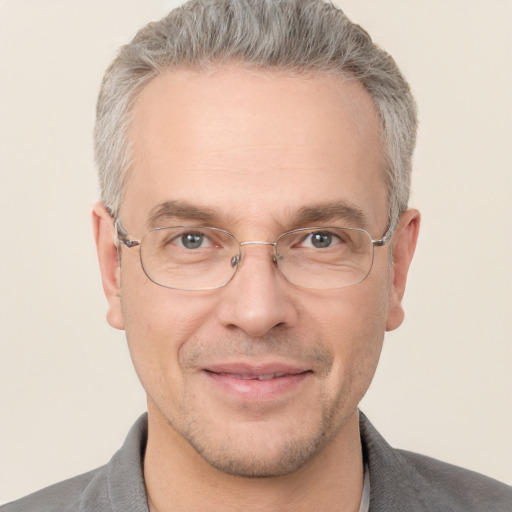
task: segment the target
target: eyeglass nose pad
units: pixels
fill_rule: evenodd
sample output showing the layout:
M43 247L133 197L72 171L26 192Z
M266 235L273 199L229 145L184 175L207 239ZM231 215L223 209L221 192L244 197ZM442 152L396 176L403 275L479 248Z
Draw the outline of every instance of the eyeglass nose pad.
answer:
M230 263L233 268L239 265L242 258L242 252L241 254L233 256L231 259ZM283 256L279 254L274 254L272 258L273 263L277 264L278 260L284 259L283 258Z
M276 251L273 257L273 262L277 264L279 261L284 259L284 256L281 254L277 252L277 248Z

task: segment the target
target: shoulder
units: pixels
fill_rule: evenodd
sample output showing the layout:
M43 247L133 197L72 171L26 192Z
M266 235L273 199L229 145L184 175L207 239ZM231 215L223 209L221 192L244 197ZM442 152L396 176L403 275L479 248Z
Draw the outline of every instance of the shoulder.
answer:
M512 487L481 474L425 456L402 450L395 450L397 458L404 460L404 469L408 472L410 481L414 483L419 492L424 496L423 500L428 500L432 504L438 504L438 508L432 508L432 510L441 510L442 506L451 505L448 510L468 512L512 512Z
M512 512L512 487L477 473L425 456L402 450L392 448L382 437L364 415L360 414L361 439L370 471L370 511L378 512Z
M96 496L96 502L92 510L98 511L109 510L109 509L101 506L102 502L105 506L108 502L108 497L106 481L106 465L99 468L47 487L20 499L0 507L0 512L66 512L88 510L83 508L83 498L85 494L92 494Z
M0 507L0 512L111 512L115 511L130 512L147 512L147 501L142 471L143 454L145 450L147 435L147 417L144 413L133 425L122 447L116 452L107 465L48 487L9 504Z

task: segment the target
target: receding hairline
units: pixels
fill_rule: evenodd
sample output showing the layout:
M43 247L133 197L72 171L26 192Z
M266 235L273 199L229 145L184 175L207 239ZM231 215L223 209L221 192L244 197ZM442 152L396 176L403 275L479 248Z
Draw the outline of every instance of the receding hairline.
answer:
M392 57L375 43L364 29L351 21L342 11L328 0L216 0L212 2L201 0L190 0L173 10L161 20L150 23L141 29L128 45L123 46L105 74L97 104L97 120L95 128L95 157L99 171L101 195L108 209L116 216L123 196L122 184L130 163L128 143L125 138L133 100L148 82L167 68L198 65L204 69L217 63L240 59L244 65L296 73L311 71L332 73L351 72L372 97L380 117L386 157L386 185L388 192L390 218L394 226L399 216L407 207L417 124L416 105L408 84Z
M236 58L229 61L213 62L203 66L196 65L175 67L162 70L145 83L133 98L126 134L126 140L132 163L123 177L120 210L124 201L124 193L131 176L135 170L134 165L133 152L134 138L133 129L137 107L140 105L140 98L154 82L167 76L180 75L186 80L188 75L202 77L213 77L218 73L230 72L247 74L256 78L274 77L311 80L324 77L333 79L334 88L340 90L340 101L344 101L345 105L349 105L353 118L364 120L370 130L375 129L375 135L379 142L378 150L381 160L381 172L384 180L388 171L385 154L386 150L382 123L376 103L361 81L356 77L345 71L318 69L290 70L276 66L263 66L250 62L243 62ZM342 86L348 82L357 83L357 98L352 91L346 94ZM365 105L370 107L373 119L369 121L369 112L365 110Z

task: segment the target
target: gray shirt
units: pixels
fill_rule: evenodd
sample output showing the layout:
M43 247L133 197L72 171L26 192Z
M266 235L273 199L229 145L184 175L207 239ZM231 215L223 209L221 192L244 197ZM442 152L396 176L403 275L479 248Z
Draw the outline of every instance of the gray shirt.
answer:
M512 488L482 475L417 454L392 449L361 412L360 419L362 445L370 476L370 512L512 512ZM148 508L142 469L147 433L147 418L144 414L132 427L123 446L112 458L108 464L92 471L51 486L0 508L0 512L148 512Z

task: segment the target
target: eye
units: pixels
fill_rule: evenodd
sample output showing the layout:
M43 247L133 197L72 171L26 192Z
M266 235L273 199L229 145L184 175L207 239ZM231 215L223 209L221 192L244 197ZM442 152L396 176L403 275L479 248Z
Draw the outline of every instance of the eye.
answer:
M185 232L175 239L175 243L180 246L186 249L195 249L209 247L211 246L211 241L204 233L198 232Z
M307 235L303 240L301 244L304 247L312 248L317 249L322 249L327 248L344 242L338 235L328 231L317 231Z

